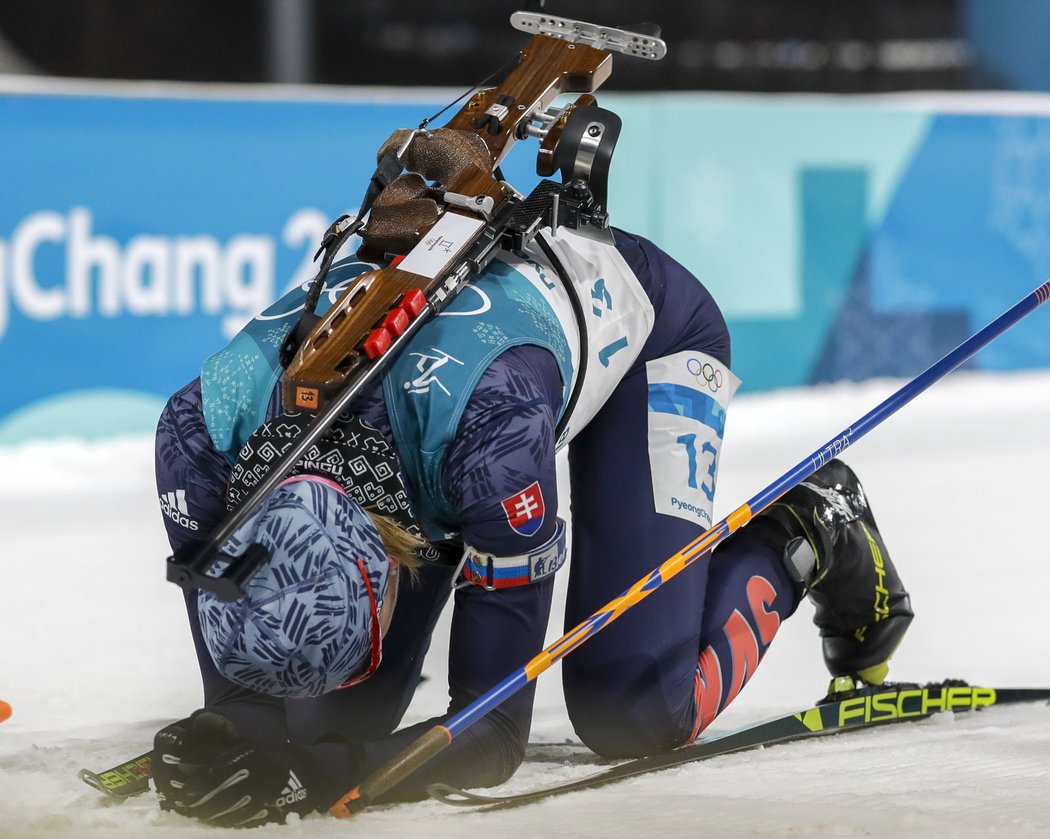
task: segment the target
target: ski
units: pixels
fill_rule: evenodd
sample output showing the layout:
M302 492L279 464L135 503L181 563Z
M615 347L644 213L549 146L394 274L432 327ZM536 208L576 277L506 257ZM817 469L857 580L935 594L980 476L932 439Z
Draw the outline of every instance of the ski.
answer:
M148 791L151 774L151 766L152 752L147 752L137 757L100 772L83 769L79 771L78 777L91 787L113 799L122 800Z
M818 736L925 718L942 711L960 711L1021 702L1050 701L1050 688L1025 689L973 687L957 680L926 685L898 684L874 690L846 692L805 710L752 724L687 745L667 753L614 765L610 769L570 782L514 795L492 796L473 793L443 784L434 784L427 789L432 798L454 806L507 806L526 803L572 791L597 787L629 777L736 752ZM113 799L123 800L148 791L151 774L151 751L102 771L80 770L78 777L86 784ZM579 762L579 754L567 756L562 753L567 744L531 744L544 759ZM585 762L594 763L592 754Z
M123 800L149 791L149 780L151 776L152 752L147 752L137 757L119 764L109 769L96 772L85 768L78 771L78 778L91 787L111 798L118 800ZM594 757L581 743L537 743L530 745L526 760L548 761L554 759L566 762L585 762L593 766Z
M85 768L78 771L78 778L96 790L115 800L123 800L149 791L149 780L151 776L152 752L148 752L106 770L96 772ZM530 745L526 760L538 761L585 762L593 766L595 757L580 743L537 743Z
M936 713L981 709L998 705L1050 700L1050 688L992 688L972 686L956 679L924 685L900 683L833 694L810 708L755 723L687 745L665 753L621 763L607 770L575 780L516 794L486 796L443 784L428 785L428 795L448 805L496 809L530 803L569 792L600 787L624 779L684 764L738 752L815 737L928 718Z

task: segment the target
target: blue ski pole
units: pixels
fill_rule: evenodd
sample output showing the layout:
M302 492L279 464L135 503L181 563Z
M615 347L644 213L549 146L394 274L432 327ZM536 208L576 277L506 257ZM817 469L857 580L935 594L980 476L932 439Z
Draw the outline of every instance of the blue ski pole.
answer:
M331 814L343 818L350 817L442 751L460 733L669 580L708 552L795 486L1022 319L1050 299L1049 281L1042 285L844 430L677 553L625 592L542 651L524 666L443 723L433 727L330 807Z

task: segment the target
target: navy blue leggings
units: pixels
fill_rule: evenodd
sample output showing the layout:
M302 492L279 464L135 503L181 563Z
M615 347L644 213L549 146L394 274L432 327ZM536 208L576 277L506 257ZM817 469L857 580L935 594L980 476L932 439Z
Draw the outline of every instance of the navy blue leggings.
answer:
M564 659L562 672L565 698L574 729L588 747L606 756L633 757L673 748L693 738L732 699L754 671L779 625L797 606L796 594L777 554L743 528L709 556L700 559ZM646 370L639 363L583 432L572 443L569 450L573 537L565 627L572 628L695 539L704 529L698 524L655 512L648 454Z

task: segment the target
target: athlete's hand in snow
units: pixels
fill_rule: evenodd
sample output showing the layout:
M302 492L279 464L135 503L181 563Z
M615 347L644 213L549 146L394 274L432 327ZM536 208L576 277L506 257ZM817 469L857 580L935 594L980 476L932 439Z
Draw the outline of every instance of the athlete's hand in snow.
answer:
M322 773L304 750L287 743L257 743L240 738L229 719L203 709L188 718L168 726L157 733L154 744L153 775L161 807L220 826L252 826L270 822L284 823L287 813L305 814L324 807L338 796L331 790L320 790Z

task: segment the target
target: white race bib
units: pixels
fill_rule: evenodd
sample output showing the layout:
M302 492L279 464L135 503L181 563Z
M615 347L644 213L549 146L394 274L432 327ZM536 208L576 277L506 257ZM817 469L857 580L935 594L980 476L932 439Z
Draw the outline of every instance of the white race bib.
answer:
M712 515L718 465L728 406L741 381L721 362L702 352L686 351L646 363L648 390L648 436L650 465L656 512L696 522L705 529L713 526Z
M547 228L542 231L548 244L563 264L583 309L588 348L585 378L577 402L559 443L568 442L585 427L605 403L639 356L655 322L655 311L641 284L616 248L611 235L585 235L563 227L553 236ZM561 319L567 336L579 335L564 288L555 280L550 285L551 304ZM578 348L573 349L574 370L579 371Z

